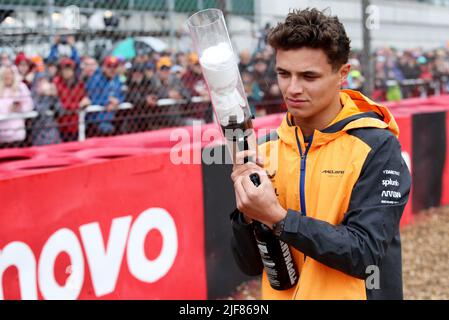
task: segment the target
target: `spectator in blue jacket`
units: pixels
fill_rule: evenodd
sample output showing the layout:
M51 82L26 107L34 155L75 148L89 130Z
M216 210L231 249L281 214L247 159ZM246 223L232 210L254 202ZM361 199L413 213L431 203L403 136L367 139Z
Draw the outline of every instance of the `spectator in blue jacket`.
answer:
M86 121L89 127L87 132L91 135L106 135L113 134L115 131L114 119L115 121L115 111L124 100L121 83L117 72L117 68L119 65L119 61L116 57L108 56L103 62L102 67L97 69L90 79L86 82L86 87L89 98L93 105L100 105L106 107L106 111L87 114Z

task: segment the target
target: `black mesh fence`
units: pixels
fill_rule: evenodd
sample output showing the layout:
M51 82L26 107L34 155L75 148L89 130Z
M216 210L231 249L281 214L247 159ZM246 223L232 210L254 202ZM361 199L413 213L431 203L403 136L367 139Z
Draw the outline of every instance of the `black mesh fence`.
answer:
M269 20L273 24L284 17L260 17L257 12L257 0L0 0L0 148L21 147L83 140L90 137L118 135L192 124L194 120L209 123L213 121L213 113L197 57L194 52L186 24L187 17L200 9L219 8L224 12L233 45L239 56L239 67L252 113L257 116L286 111L276 79L274 52L265 42L270 25L264 22ZM449 55L447 50L413 53L406 62L399 52L377 51L373 60L376 65L376 90L373 98L377 100L395 100L410 97L448 92ZM350 61L352 68L346 87L359 90L363 82L358 53L353 51ZM396 78L390 66L403 67L404 75Z
M0 39L1 66L0 71L0 148L39 145L81 140L96 136L106 136L140 132L169 127L189 125L196 121L207 123L213 122L213 113L197 57L194 52L185 22L189 15L201 9L218 8L224 11L237 51L241 51L240 67L253 113L259 115L278 111L281 101L280 91L277 87L274 73L264 75L270 66L273 71L273 51L265 46L264 39L267 31L257 27L255 21L255 0L107 0L80 0L74 1L52 0L0 0L0 28L2 32ZM247 45L249 40L254 50L239 50L239 42Z

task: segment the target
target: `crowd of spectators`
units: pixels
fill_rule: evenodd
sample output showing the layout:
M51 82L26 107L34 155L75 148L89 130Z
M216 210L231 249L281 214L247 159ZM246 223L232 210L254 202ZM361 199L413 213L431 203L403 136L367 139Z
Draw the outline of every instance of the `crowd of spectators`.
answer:
M30 120L18 119L0 120L0 147L13 147L27 145L39 145L78 140L78 111L92 105L99 105L105 107L103 111L86 113L87 136L102 136L151 130L166 126L186 125L193 119L208 122L212 121L212 113L206 87L197 55L191 52L155 52L138 55L128 60L114 56L106 56L101 62L89 56L81 56L76 49L74 36L58 36L47 57L27 56L21 51L14 58L4 54L0 54L0 116L18 112L37 111L39 116ZM449 50L441 49L426 51L419 49L401 51L383 47L375 52L375 89L371 97L377 101L394 100L426 94L449 92ZM276 79L274 53L270 46L259 46L255 53L245 50L239 53L239 68L252 113L257 116L285 111ZM344 87L361 91L365 80L361 70L361 62L358 53L354 52L350 57L351 71ZM118 108L124 102L129 102L133 108ZM61 53L58 47L62 44L71 49ZM199 102L192 103L191 97L202 97ZM167 98L180 103L162 103Z
M425 51L419 48L407 50L398 50L388 47L376 50L374 57L374 90L371 96L375 101L395 101L407 98L440 94L449 92L449 48L443 48ZM365 80L361 70L361 61L359 54L353 53L349 61L351 65L351 69L346 86L352 89L361 90Z

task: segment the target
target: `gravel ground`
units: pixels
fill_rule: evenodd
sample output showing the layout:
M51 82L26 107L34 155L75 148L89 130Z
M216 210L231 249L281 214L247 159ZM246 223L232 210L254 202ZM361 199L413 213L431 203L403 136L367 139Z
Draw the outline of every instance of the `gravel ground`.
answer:
M415 222L401 229L404 290L404 299L408 300L427 299L449 299L449 207L441 207L427 210L415 216ZM232 300L251 300L260 299L260 280L251 280L240 285L232 296L226 298Z
M404 298L413 300L418 299L449 299L449 207L442 207L430 209L418 215L414 224L404 227L401 233L402 239L403 267L404 291Z

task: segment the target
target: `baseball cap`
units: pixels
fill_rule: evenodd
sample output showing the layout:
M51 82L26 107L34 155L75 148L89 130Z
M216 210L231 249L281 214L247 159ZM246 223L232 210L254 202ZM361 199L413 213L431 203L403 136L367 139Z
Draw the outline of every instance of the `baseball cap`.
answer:
M61 68L68 67L75 68L76 66L75 62L72 59L68 58L62 58L59 63L59 64Z
M197 64L199 62L198 55L195 53L190 53L188 56L189 62L192 64Z
M20 63L24 61L28 63L29 64L30 64L30 60L28 58L25 54L24 52L19 52L16 57L15 60L15 65L19 65Z
M167 57L161 57L157 63L157 69L160 69L165 66L166 67L171 68L173 64L172 63L171 59Z
M117 67L118 66L120 62L118 58L114 56L107 56L104 60L103 64L107 66L113 67Z

